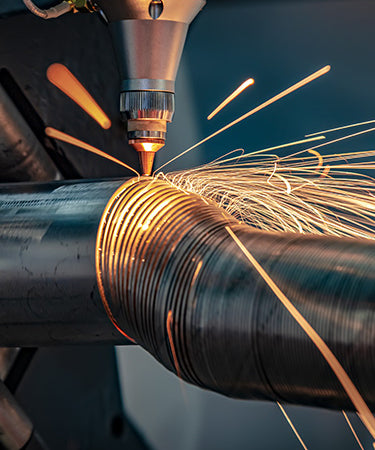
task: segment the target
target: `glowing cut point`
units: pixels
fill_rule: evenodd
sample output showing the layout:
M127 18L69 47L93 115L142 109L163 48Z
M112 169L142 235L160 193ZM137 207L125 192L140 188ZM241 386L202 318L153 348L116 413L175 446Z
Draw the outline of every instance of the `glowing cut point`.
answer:
M254 80L253 78L249 78L244 82L217 107L212 113L208 115L207 120L210 120L216 115L226 106L232 101L240 94L246 89L250 86L254 84Z
M74 101L104 129L109 129L111 126L111 121L90 94L72 73L68 69L67 67L59 63L55 63L48 67L47 72L47 76L48 80Z

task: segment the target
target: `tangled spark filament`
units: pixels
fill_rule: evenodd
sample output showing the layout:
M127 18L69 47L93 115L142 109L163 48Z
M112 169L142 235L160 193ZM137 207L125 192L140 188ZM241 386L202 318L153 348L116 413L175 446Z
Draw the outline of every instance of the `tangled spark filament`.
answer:
M316 150L313 155L306 150L304 155L280 159L275 155L260 156L250 154L215 162L195 169L159 175L183 190L196 193L215 202L239 220L259 229L270 231L309 233L375 239L375 181L371 178L355 172L361 169L375 169L375 164L360 159L375 157L375 150L322 157ZM330 170L329 175L323 175L328 166Z

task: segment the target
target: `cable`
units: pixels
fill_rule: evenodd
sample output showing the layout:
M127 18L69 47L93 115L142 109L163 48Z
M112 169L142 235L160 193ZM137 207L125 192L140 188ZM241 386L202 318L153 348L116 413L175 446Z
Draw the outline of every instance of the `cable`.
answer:
M23 0L26 7L35 15L40 17L44 19L48 19L60 17L62 15L72 10L72 6L69 2L64 1L57 5L48 9L42 9L38 7L30 0Z

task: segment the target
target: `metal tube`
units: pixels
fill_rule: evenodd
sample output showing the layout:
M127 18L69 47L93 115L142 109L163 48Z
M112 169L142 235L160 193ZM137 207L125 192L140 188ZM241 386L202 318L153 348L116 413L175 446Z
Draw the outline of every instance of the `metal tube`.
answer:
M18 450L25 447L25 446L31 437L33 431L33 427L30 421L18 404L12 395L8 390L4 384L0 381L0 447L9 450Z
M47 181L61 178L60 173L43 148L38 140L21 115L4 89L0 85L0 159L1 181L28 181L32 180Z
M375 278L375 244L371 241L261 232L239 223L212 203L157 180L131 179L122 186L120 181L107 181L58 184L11 186L0 190L0 345L28 345L82 342L126 342L116 328L142 346L166 367L191 383L236 398L257 398L336 408L352 408L349 400L325 360L246 259L225 228L228 224L277 284L321 336L336 356L370 406L375 408L375 387L373 380L375 365ZM100 295L112 324L101 305Z
M103 211L108 200L122 181L33 184L29 183L2 185L0 191L0 346L31 346L96 343L124 343L125 339L116 330L106 316L97 288L95 269L95 243L98 225Z
M104 302L116 326L148 351L167 368L191 383L236 398L258 398L334 408L352 408L352 404L323 357L245 257L225 228L228 224L242 242L330 347L370 406L375 408L375 386L373 377L375 367L375 242L364 240L261 232L239 223L214 205L159 181L141 181L121 188L107 207L98 236L97 270Z

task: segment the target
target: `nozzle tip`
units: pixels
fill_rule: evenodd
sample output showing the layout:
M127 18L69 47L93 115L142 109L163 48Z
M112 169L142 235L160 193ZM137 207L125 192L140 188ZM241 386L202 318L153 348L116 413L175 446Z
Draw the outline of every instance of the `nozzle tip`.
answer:
M143 175L150 176L152 173L153 165L155 157L155 153L164 146L164 141L159 140L157 141L143 141L133 140L128 142L136 149L139 155L141 167Z
M142 171L143 175L150 176L152 172L155 157L155 153L154 152L140 151L138 152Z

